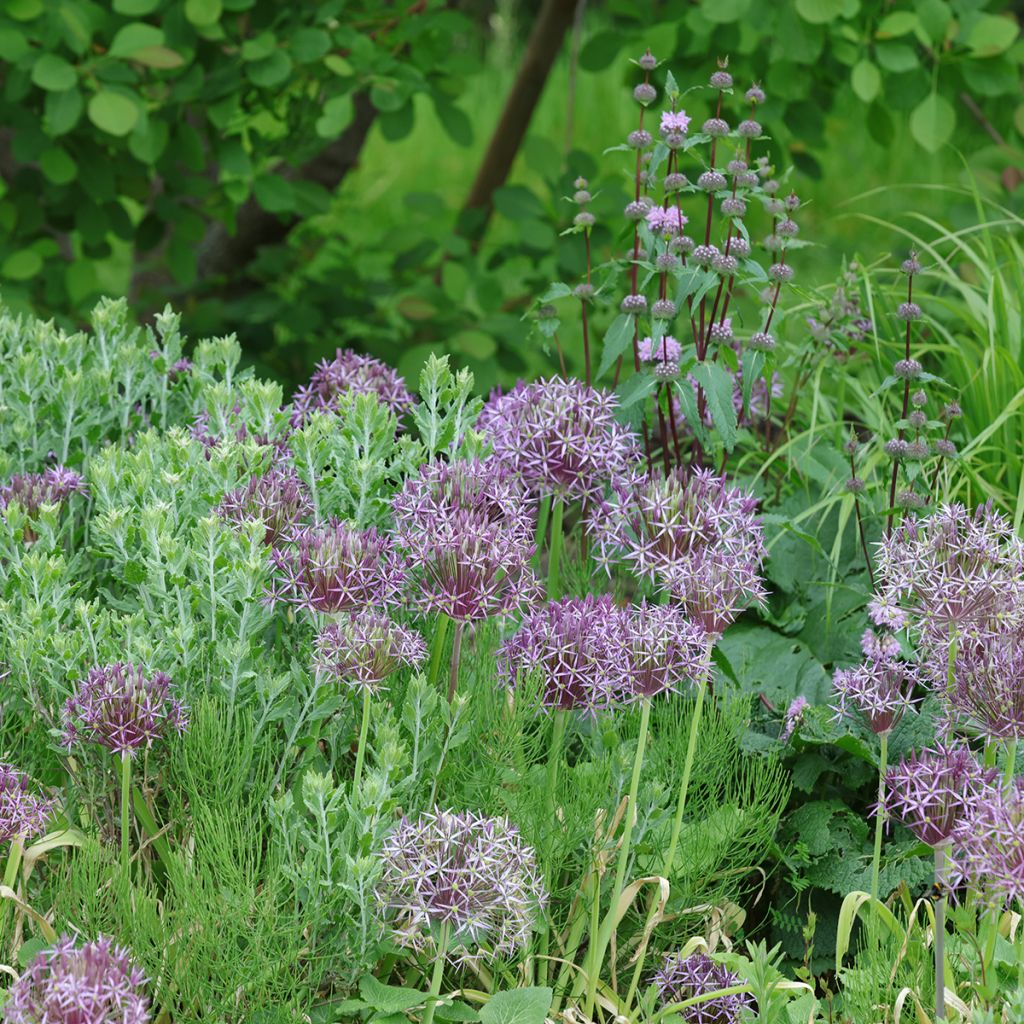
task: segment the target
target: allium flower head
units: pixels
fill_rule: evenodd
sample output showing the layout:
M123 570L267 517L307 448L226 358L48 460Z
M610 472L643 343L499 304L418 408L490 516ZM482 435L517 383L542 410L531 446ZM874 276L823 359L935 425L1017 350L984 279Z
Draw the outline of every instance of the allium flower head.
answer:
M638 573L669 592L683 605L691 619L709 633L721 633L747 604L762 601L766 595L760 571L765 552L762 529L756 513L757 500L706 470L687 471L679 468L669 476L650 475L633 484L617 488L613 500L603 503L590 518L598 559L608 566L621 557Z
M406 576L401 559L394 551L392 539L372 529L362 531L335 519L327 524L304 528L296 532L293 545L277 547L270 554L276 577L269 596L271 603L283 602L310 612L337 613L371 606L382 608L393 604L397 601Z
M892 637L879 637L869 630L861 641L866 658L860 665L847 669L839 669L835 672L833 682L838 698L835 708L837 720L847 716L863 715L869 728L878 735L890 731L912 706L912 691L920 679L916 667L900 658L898 644Z
M85 678L78 683L75 693L66 701L63 718L64 730L63 743L69 750L80 740L92 740L116 754L131 754L143 747L148 748L171 728L181 734L188 728L188 709L173 695L170 677L159 671L147 676L143 667L130 663L119 662L90 669Z
M29 516L35 516L43 505L60 505L73 494L85 494L87 489L82 477L73 471L62 466L53 466L40 473L14 475L7 484L0 485L0 507L5 507L13 503L19 504Z
M272 546L288 541L305 520L315 512L307 486L292 471L274 467L262 475L251 477L246 484L226 494L217 508L218 515L227 522L240 526L249 521L256 520L262 522L265 528L264 542Z
M406 482L393 501L397 543L407 555L423 607L461 621L476 621L508 612L539 597L540 586L529 564L535 550L536 502L515 473L504 464L493 459L428 463Z
M379 692L391 675L404 666L418 667L426 658L427 646L419 633L395 623L387 616L370 609L363 609L327 625L316 637L314 664L319 675L329 676L350 687Z
M0 843L16 840L24 840L43 833L53 810L53 802L36 796L30 792L28 777L10 765L0 762Z
M733 987L742 984L740 977L705 954L699 952L686 957L676 954L667 957L653 979L658 991L660 1002L664 1005L679 1003L699 995ZM681 1011L682 1020L689 1024L741 1024L745 1010L753 1008L753 1000L747 992L709 999L695 1004Z
M379 854L385 868L377 889L377 900L393 920L398 935L405 944L420 949L429 948L440 927L449 927L448 957L460 961L473 961L484 955L498 957L511 956L527 944L546 898L533 849L524 843L517 828L506 819L436 809L413 820L404 819L386 839Z
M1008 790L1001 786L991 786L984 796L975 800L967 817L956 833L953 858L953 880L955 884L968 884L977 889L984 901L996 907L1002 907L1024 899L1024 791L1021 778Z
M69 936L62 936L51 949L40 952L25 972L12 986L2 1011L4 1024L147 1024L151 1019L148 1000L143 991L145 976L133 963L127 950L113 944L112 940L103 936L78 948Z
M648 604L645 600L637 607L621 609L621 628L630 677L629 695L639 698L656 696L661 693L678 691L687 682L707 673L708 635L699 627L694 625L677 606Z
M1014 631L963 636L957 645L953 687L941 686L941 694L955 714L970 721L988 738L1008 740L1024 738L1024 632ZM937 671L940 683L946 678Z
M1024 543L1016 535L1009 521L986 504L971 513L960 504L942 506L927 518L909 518L879 544L876 577L876 595L879 608L902 610L915 631L930 641L945 641L951 630L968 631L974 628L1012 628L1024 622Z
M578 380L551 379L519 384L510 392L487 404L476 426L490 438L495 458L519 474L529 491L539 496L553 495L563 500L593 500L601 497L608 482L630 477L641 455L637 437L615 420L616 397L610 393L588 387Z
M920 841L934 847L950 841L978 801L986 796L998 777L998 772L993 769L983 769L970 749L963 745L940 746L933 750L926 750L902 759L886 773L886 812L912 831Z
M299 388L293 397L291 422L293 426L300 427L314 411L336 411L339 399L344 393L353 392L359 394L372 393L400 419L411 407L414 401L403 380L392 368L376 358L339 348L334 359L321 361L317 366L308 384Z
M568 597L539 608L526 617L515 634L504 642L499 652L499 662L510 686L515 686L520 677L532 672L538 672L544 688L542 701L545 707L561 710L579 710L591 714L609 708L619 699L629 674L619 613L610 596L588 594L584 599Z

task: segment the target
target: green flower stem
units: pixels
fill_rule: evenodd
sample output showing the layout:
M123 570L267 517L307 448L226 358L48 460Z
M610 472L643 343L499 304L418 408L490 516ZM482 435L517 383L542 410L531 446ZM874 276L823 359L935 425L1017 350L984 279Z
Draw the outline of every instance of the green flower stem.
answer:
M131 758L128 750L121 753L121 856L122 866L126 874L129 870L130 856L129 829L130 809L131 773Z
M877 901L879 894L879 875L884 822L886 817L884 809L885 787L885 775L887 767L888 751L888 729L879 735L880 744L879 777L877 794L878 804L876 820L872 866L871 895L872 899Z
M617 923L615 919L619 900L625 885L625 878L629 860L632 832L636 820L639 784L648 737L651 706L651 698L644 698L641 703L641 720L633 766L625 820L614 881L610 896L609 908L592 948L592 954L589 958L587 999L584 1012L585 1019L592 1020L596 996L597 984L605 952Z
M946 903L945 888L946 868L946 844L940 844L934 848L934 878L937 891L941 894L935 904L934 913L935 917L934 928L934 958L936 1001L936 1021L945 1020L945 925Z
M563 523L564 505L560 497L554 496L552 500L551 531L549 550L547 590L547 600L556 600L561 596L560 585L560 566L563 543Z
M431 646L431 653L428 677L428 681L431 686L435 686L439 678L440 666L448 630L451 621L448 616L443 613L439 615Z
M457 690L459 670L460 666L463 635L465 626L465 620L456 620L453 642L453 649L451 658L448 691L447 696L449 705L453 701Z
M533 558L533 565L535 570L539 570L541 557L547 533L551 509L552 499L550 495L543 499L540 505L535 535L535 552Z
M371 688L363 687L363 693L361 723L358 741L352 788L353 797L358 791L361 779L367 741L372 698Z
M24 841L20 836L11 840L3 878L3 885L7 888L13 890L16 882L17 875L22 859L24 848ZM0 902L0 935L5 930L8 908L8 901L4 900Z
M1006 763L1004 771L1004 789L1011 791L1015 776L1015 770L1018 741L1015 736L1008 741L1006 749Z
M543 877L548 877L553 871L552 863L555 831L558 827L556 794L561 755L568 721L568 712L561 710L555 710L545 783L544 799L545 803L545 822L550 825L551 831L544 844L542 868ZM537 984L546 985L549 963L546 959L550 949L550 920L545 916L543 930L539 938L539 949L540 957L537 965ZM549 891L554 890L554 884L548 884Z
M430 987L430 994L427 1000L421 1024L432 1024L435 1008L440 992L447 955L449 939L449 924L446 922L442 924Z

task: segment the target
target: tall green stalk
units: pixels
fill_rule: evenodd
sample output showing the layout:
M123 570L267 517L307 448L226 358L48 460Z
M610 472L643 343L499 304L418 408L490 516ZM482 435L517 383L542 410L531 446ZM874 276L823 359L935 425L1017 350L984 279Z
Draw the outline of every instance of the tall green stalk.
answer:
M363 686L363 691L361 721L360 731L358 741L352 787L353 796L358 793L365 756L372 699L371 688Z
M871 892L872 899L877 901L878 897L881 852L883 832L885 817L884 805L885 791L885 775L887 767L889 731L885 730L879 736L880 744L879 777L877 795L878 802L872 863Z
M554 891L553 866L554 838L558 826L557 809L557 786L561 757L568 720L568 712L561 710L555 710L546 774L544 795L545 807L544 821L550 827L550 832L545 841L543 851L542 874L549 879L548 891ZM550 946L550 923L546 920L539 941L539 950L541 957L538 964L538 984L545 985L548 971L548 962L544 959L548 954Z
M1018 744L1018 740L1014 737L1009 740L1006 747L1006 762L1003 779L1004 789L1009 792L1013 786L1015 775L1016 759Z
M616 926L615 916L619 900L625 884L625 877L629 861L632 831L636 820L639 783L648 737L651 706L651 698L643 698L641 705L641 720L631 779L625 820L609 907L595 941L592 935L591 950L588 958L587 981L587 997L584 1013L587 1020L593 1019L593 1011L596 1000L596 989L602 963L613 932ZM596 898L599 904L600 896L599 891Z
M934 850L934 880L939 895L934 908L934 960L936 999L936 1021L945 1020L945 919L947 898L945 894L946 868L946 844L940 844Z
M440 992L447 955L450 933L450 925L446 922L442 924L432 976L429 996L427 1000L421 1024L432 1024L436 1005Z
M564 504L558 496L553 496L552 501L551 528L548 565L547 594L548 600L557 600L561 595L560 567L563 544L563 526Z
M129 751L123 751L121 755L121 855L122 867L127 875L130 861L129 824L131 769L131 757Z
M3 878L3 885L13 891L24 850L24 841L20 836L11 840ZM8 909L8 901L4 900L0 902L0 934L5 929Z
M465 621L461 619L455 622L455 627L452 656L450 664L449 683L447 695L448 703L451 704L454 699L457 689Z
M428 674L428 681L431 686L435 686L438 680L443 653L448 630L451 620L447 615L440 613L431 643L430 660Z

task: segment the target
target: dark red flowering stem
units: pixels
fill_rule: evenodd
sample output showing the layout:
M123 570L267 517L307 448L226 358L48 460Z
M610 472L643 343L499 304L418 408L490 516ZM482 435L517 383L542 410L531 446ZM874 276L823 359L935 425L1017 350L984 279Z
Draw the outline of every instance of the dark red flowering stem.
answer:
M889 497L889 509L886 530L886 537L891 536L894 523L896 491L898 481L899 463L898 459L894 457L891 478ZM908 376L905 380L902 408L901 420L905 421L908 415L911 385L911 381ZM910 361L911 355L911 322L908 318L906 323L904 360ZM908 288L907 299L908 305L912 300L913 274L908 274ZM900 427L898 434L898 439L903 441L905 433L904 428Z
M668 428L664 410L661 401L662 386L659 384L655 392L655 402L658 412L664 471L666 478L671 474L671 457L668 440Z
M871 586L873 592L875 586L872 562L867 543L858 494L853 492L855 511L859 535ZM856 480L856 469L853 451L850 454L851 479Z

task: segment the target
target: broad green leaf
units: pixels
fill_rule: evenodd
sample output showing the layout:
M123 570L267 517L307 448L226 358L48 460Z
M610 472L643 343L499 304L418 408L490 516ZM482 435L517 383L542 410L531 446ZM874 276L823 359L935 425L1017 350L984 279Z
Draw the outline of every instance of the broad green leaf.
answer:
M596 379L603 377L625 351L632 340L634 329L634 317L628 314L620 314L612 323L605 335L602 350L601 359Z
M736 22L747 14L751 5L751 0L702 0L701 7L701 13L704 19L713 24L727 24Z
M135 102L121 93L103 89L90 98L87 108L89 119L101 130L115 136L125 136L133 129L139 118L139 109Z
M146 23L136 22L124 26L115 34L108 51L108 56L123 58L130 58L139 50L152 47L159 47L165 44L164 32L155 26Z
M812 24L825 24L841 16L845 6L844 0L795 0L795 8L800 17Z
M545 987L526 987L497 992L481 1007L479 1013L482 1024L544 1024L547 1013L550 1008L553 995L552 989Z
M608 67L621 51L625 43L621 31L607 30L595 33L581 49L579 57L579 65L583 70L592 72L601 71Z
M61 185L70 183L77 175L77 164L66 151L57 147L52 147L43 152L39 158L39 166L46 178L54 184Z
M881 43L876 47L875 54L878 64L887 71L895 73L900 73L912 70L919 66L920 61L916 50L908 44L891 42L893 43Z
M78 81L77 74L74 67L62 57L49 53L43 53L38 57L33 66L31 74L31 79L34 84L47 91L60 92L66 91L75 87Z
M693 378L703 389L708 409L711 415L712 421L719 434L726 449L731 451L735 444L737 433L737 418L733 399L734 383L733 378L724 367L712 362L703 362L696 365L691 372Z
M190 23L199 28L210 28L219 21L222 11L222 5L221 0L186 0L184 7L185 17Z
M9 0L4 5L4 13L18 21L30 21L42 14L44 10L43 0Z
M912 136L924 148L930 152L936 152L952 137L956 121L955 111L950 102L943 96L937 93L931 93L912 112L910 118L910 128Z
M854 92L864 103L870 103L879 93L881 86L881 75L876 65L867 59L859 61L853 68L851 75L851 84Z
M248 77L255 85L265 88L276 88L288 80L293 68L293 63L290 57L282 50L276 50L270 56L262 60L254 62L246 66L246 73Z
M295 206L295 195L293 186L284 178L275 174L267 174L256 179L254 186L254 194L257 201L266 211L273 213L285 213L293 211Z
M130 59L151 68L162 70L171 70L185 65L185 59L180 53L165 46L154 46L140 49L134 52Z
M952 19L952 11L946 0L918 0L915 7L921 26L931 41L940 42L944 40Z
M465 112L449 100L435 96L434 105L439 120L445 132L451 140L460 146L465 147L471 145L473 138L472 124Z
M61 92L48 92L44 102L43 128L46 133L54 137L65 134L77 124L84 108L82 93L76 88Z
M908 11L895 11L882 18L876 29L877 38L884 39L902 36L914 31L920 26L916 13Z
M114 11L125 16L136 17L143 16L152 13L160 6L161 0L113 0L113 7Z
M618 389L620 405L623 409L628 408L637 402L643 399L654 391L658 385L657 379L651 373L635 373L626 380Z
M295 60L300 63L311 63L320 59L329 51L331 44L330 38L324 30L316 27L301 28L291 36L289 47Z
M1020 32L1019 26L1012 18L993 14L982 14L972 25L964 41L975 56L987 57L996 55L1005 51L1013 44Z
M39 253L32 249L26 248L13 253L6 258L0 266L0 276L15 281L24 281L35 277L43 267L43 261Z
M351 123L354 117L354 109L351 96L347 95L333 97L324 104L320 117L317 121L315 127L316 132L319 137L328 139L339 137Z
M360 997L376 1010L388 1013L394 1013L410 1009L425 1002L428 994L415 990L382 984L368 973L362 977L359 984Z

